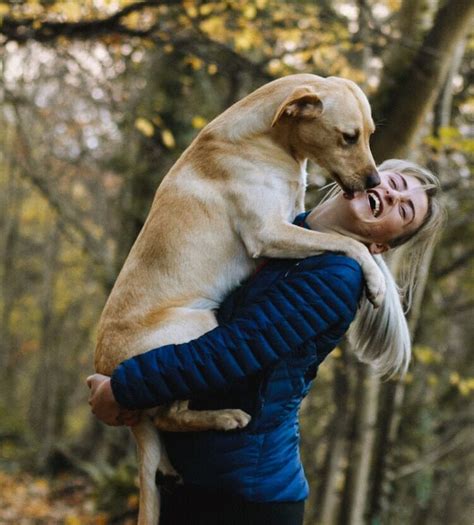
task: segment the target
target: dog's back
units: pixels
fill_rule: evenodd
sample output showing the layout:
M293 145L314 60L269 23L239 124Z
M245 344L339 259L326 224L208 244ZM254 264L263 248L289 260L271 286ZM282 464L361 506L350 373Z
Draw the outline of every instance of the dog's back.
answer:
M159 330L162 324L168 323L169 319L164 313L172 308L215 309L230 290L234 288L251 273L255 266L255 260L249 255L238 230L238 204L233 202L233 190L240 184L247 184L245 171L252 171L257 160L251 157L259 152L257 144L237 145L225 144L211 132L199 136L164 179L157 192L148 217L120 273L105 307L99 324L96 354L96 369L102 373L111 373L118 363L127 358L149 349L147 332ZM298 211L292 195L287 204L287 221ZM296 188L277 188L286 184L276 180L276 192L291 196ZM238 160L238 170L232 174L232 164ZM278 169L268 165L272 178ZM184 342L180 334L176 334L180 342ZM259 184L256 180L253 185L258 188ZM262 182L266 173L261 173ZM178 342L170 339L167 343ZM263 162L261 169L265 171Z

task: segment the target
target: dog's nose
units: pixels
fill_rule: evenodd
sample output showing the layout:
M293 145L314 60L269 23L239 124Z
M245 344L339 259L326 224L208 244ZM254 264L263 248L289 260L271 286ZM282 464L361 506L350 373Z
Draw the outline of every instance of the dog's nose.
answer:
M374 170L366 177L365 186L366 189L370 189L379 185L381 181L378 172Z

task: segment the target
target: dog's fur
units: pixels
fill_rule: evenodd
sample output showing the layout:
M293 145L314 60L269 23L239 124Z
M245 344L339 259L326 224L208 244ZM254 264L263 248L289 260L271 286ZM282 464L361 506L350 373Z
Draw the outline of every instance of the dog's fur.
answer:
M384 294L384 279L365 247L356 241L336 235L313 232L290 224L292 219L303 210L306 181L306 160L310 159L327 169L341 186L348 191L364 190L376 170L369 146L369 136L374 130L369 104L362 91L353 82L333 77L325 79L307 74L286 77L267 84L234 105L204 128L163 180L156 194L149 216L128 257L111 293L100 320L95 364L97 372L110 375L121 361L153 348L167 344L187 342L216 327L214 312L224 296L252 272L258 257L279 257L302 258L326 250L346 253L361 263L372 302L379 304ZM154 525L158 520L159 510L158 495L154 485L156 467L165 472L172 471L149 417L132 429L139 447L141 495L139 525ZM240 410L193 412L182 402L162 411L158 427L177 430L228 429L245 426L251 418ZM348 144L343 136L360 134L356 144Z

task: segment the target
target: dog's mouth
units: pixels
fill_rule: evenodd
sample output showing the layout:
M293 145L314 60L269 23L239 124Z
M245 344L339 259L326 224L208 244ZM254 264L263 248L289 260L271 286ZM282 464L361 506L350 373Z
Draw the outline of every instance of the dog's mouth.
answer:
M342 180L340 176L335 172L331 172L332 177L341 188L343 192L343 197L349 200L353 199L355 191L354 190L349 188L345 185L342 182Z
M365 193L367 193L368 202L373 215L375 218L379 217L383 210L383 204L377 192L373 190L369 190Z

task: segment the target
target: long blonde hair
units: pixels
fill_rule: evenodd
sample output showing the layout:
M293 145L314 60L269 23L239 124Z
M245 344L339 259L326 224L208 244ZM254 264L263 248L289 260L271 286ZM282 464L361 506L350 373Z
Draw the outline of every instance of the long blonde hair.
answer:
M371 365L378 375L390 377L397 373L405 374L411 359L411 338L404 312L403 303L407 306L405 312L409 309L425 252L431 249L436 242L444 222L445 215L444 208L437 197L440 187L437 177L428 170L408 161L397 159L391 159L384 162L378 167L379 171L393 171L416 177L421 183L428 197L428 211L424 220L420 227L408 235L394 239L389 243L392 250L403 250L402 263L397 275L400 285L398 286L382 255L372 255L375 261L385 277L387 288L385 299L379 308L375 310L364 295L355 318L348 332L348 339L358 359ZM324 200L331 198L341 190L333 188Z

